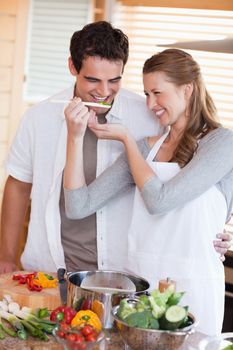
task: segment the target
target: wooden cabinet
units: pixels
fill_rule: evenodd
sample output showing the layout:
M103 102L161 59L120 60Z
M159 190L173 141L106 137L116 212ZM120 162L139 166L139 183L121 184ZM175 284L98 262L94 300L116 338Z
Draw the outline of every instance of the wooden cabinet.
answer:
M225 284L226 288L225 295L225 310L223 328L223 332L232 332L233 330L233 252L229 251L226 256L226 259L224 263L225 269L226 282Z

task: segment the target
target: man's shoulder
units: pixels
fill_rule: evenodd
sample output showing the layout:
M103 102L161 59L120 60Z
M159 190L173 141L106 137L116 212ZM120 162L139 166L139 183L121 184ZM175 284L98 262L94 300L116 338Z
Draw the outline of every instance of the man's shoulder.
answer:
M73 87L61 91L39 102L28 108L28 109L25 113L25 118L36 119L40 118L41 119L45 118L47 119L52 116L57 115L62 115L63 113L64 105L61 103L54 103L50 101L55 100L68 100L73 93Z

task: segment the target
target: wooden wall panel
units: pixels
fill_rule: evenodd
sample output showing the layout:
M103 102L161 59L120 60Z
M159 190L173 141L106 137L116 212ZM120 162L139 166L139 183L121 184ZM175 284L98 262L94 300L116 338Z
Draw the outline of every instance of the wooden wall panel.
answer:
M8 146L10 145L14 136L20 120L21 116L21 111L23 102L22 100L23 90L24 74L25 56L26 44L27 40L28 20L29 4L29 0L18 0L16 27L15 35L14 50L12 69L12 82L11 97L9 125Z
M18 0L1 0L0 3L0 13L10 15L15 15L17 14L17 10Z
M0 142L4 142L7 143L8 135L8 126L9 128L8 118L0 118L0 126L1 124L0 131Z
M26 42L29 4L29 0L0 0L0 83L0 205L2 196L3 188L6 179L6 175L3 163L7 155L10 144L21 116L22 96L24 73L25 51Z
M11 68L4 67L0 67L0 93L3 92L9 92L11 88L11 75L12 71Z
M0 117L9 117L10 105L10 93L0 93Z
M9 16L5 15L7 16L1 16L0 25L0 40L14 40L15 38L15 32L16 20L14 16Z
M7 147L5 143L1 143L0 141L0 163L2 166L6 158L7 151Z
M3 66L7 67L11 67L13 63L13 57L14 47L14 43L12 42L3 41L1 42L0 40L0 53L1 51L0 60L0 67Z

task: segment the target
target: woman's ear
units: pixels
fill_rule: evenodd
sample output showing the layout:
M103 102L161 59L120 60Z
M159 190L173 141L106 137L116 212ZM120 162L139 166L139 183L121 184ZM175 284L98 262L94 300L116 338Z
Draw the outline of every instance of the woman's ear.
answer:
M68 64L70 72L73 76L77 76L77 72L75 68L71 57L69 57L68 60Z
M192 94L193 90L193 83L191 82L185 85L185 95L186 99L187 99L189 100Z

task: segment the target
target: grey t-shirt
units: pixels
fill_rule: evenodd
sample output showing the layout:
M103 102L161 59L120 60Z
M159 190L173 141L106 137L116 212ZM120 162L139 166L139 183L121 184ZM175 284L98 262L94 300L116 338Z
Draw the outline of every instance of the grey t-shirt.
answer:
M67 271L96 270L97 268L97 254L96 231L96 214L94 213L87 218L72 220L68 219L65 213L65 208L64 191L62 185L60 200L61 230L61 236L64 252ZM84 171L87 184L91 183L96 178L97 144L97 138L94 133L87 129L84 139Z
M166 183L162 183L156 175L150 178L144 185L141 191L141 194L150 214L164 214L177 207L181 206L197 197L209 189L211 186L216 185L225 197L228 209L227 222L231 213L233 201L233 131L221 127L210 132L204 137L199 142L198 148L192 160L174 177ZM66 214L71 218L81 218L90 215L97 210L104 206L109 201L116 196L134 186L134 181L132 177L125 153L123 153L112 166L107 169L93 182L88 186L84 186L79 189L71 190L65 189ZM139 148L145 159L150 149L145 138L138 143Z
M60 200L61 230L61 236L64 252L67 271L97 270L97 250L96 227L96 214L94 213L86 218L71 220L65 215L65 203L63 186L62 185ZM84 139L84 171L87 184L90 184L96 177L97 153L97 136L87 128ZM105 123L106 119L104 115L100 115L97 120L101 123Z

